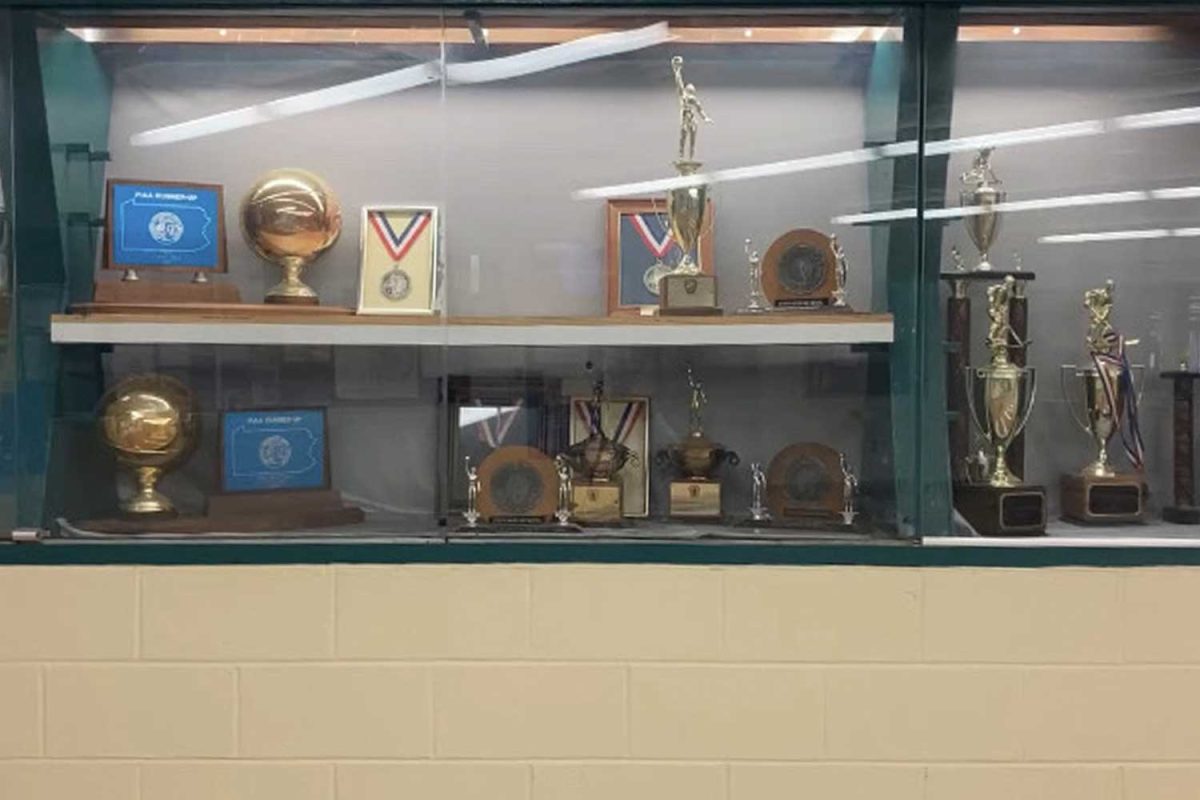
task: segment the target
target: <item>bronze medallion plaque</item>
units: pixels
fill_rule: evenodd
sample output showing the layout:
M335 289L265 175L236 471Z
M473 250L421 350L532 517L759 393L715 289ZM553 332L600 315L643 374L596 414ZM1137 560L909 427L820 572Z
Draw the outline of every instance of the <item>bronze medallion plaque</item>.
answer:
M820 443L798 443L786 447L773 458L767 471L767 504L772 515L778 519L805 517L836 517L843 509L843 485L839 452Z
M557 495L557 475L553 461L538 449L525 446L503 446L491 452L479 466L480 491L478 509L483 520L493 522L540 522L549 520L554 514Z
M822 308L831 304L837 284L837 272L838 258L831 237L818 231L809 229L797 229L784 234L772 243L762 260L761 266L763 291L769 302L777 308Z

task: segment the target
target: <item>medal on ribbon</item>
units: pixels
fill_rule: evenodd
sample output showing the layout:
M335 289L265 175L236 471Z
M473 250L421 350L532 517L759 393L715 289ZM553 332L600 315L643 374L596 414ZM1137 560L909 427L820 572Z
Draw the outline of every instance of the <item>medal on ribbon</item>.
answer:
M633 228L644 245L655 258L655 263L644 272L643 280L646 287L652 294L657 295L659 291L659 280L670 271L664 260L668 253L675 244L673 236L668 225L656 214L630 214L629 216Z
M385 251L393 263L393 267L383 277L379 288L385 298L397 301L402 300L408 296L411 290L411 280L407 272L400 267L400 263L411 249L413 245L428 226L432 218L431 211L419 211L413 214L405 226L398 231L393 226L387 216L387 211L368 211L368 219L371 227L383 245Z

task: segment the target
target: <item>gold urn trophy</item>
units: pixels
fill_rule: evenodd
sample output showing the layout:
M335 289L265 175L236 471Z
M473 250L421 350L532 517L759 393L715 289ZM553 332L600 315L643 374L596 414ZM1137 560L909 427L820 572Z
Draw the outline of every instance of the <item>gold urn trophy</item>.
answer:
M722 313L717 304L716 276L701 273L701 266L692 256L709 221L708 185L698 178L694 184L669 190L666 199L666 210L671 233L682 254L677 265L659 280L660 315L713 315ZM680 122L678 158L672 163L680 177L696 176L702 164L694 158L699 121L712 122L698 99L695 85L685 82L682 74L683 58L674 55L671 65L679 98Z
M592 399L586 404L589 432L586 438L572 444L560 457L570 470L572 478L569 484L570 512L579 523L615 525L622 523L624 505L623 484L619 471L637 456L630 448L608 436L602 426L601 415L604 398L603 381L594 383Z
M969 170L961 175L960 205L972 209L972 213L963 218L969 236L979 252L980 260L973 270L980 271L991 271L993 267L988 253L999 231L1000 213L994 208L1005 201L1006 193L1000 180L994 173L990 161L993 147L986 147L979 150Z
M673 468L681 478L670 482L669 493L669 515L674 518L689 519L719 519L723 516L721 498L721 481L713 476L723 462L735 466L740 462L737 454L710 440L703 432L703 408L707 401L703 386L689 365L688 378L691 394L689 409L689 433L684 440L659 452L656 459L661 466Z
M175 509L171 501L155 488L163 473L184 459L196 442L197 429L192 392L181 382L165 375L145 374L127 377L110 389L100 401L98 415L99 434L106 445L114 451L118 463L134 471L138 488L132 496L120 502L121 511L132 516L174 516Z
M318 305L317 293L300 279L303 270L333 245L341 232L342 222L340 204L336 196L321 177L305 170L294 168L272 170L259 179L244 198L241 208L241 226L245 240L261 258L281 266L284 279L268 291L264 301L273 304Z
M1084 306L1089 315L1086 346L1091 362L1090 366L1062 365L1061 374L1064 396L1075 420L1091 438L1097 450L1096 458L1078 473L1062 476L1060 484L1063 518L1082 524L1141 523L1145 513L1144 448L1138 422L1138 390L1133 373L1144 369L1130 364L1126 349L1138 341L1125 339L1112 325L1114 282L1109 279L1103 287L1087 290L1084 295ZM1109 451L1110 441L1119 433L1123 450L1135 472L1123 473L1113 467ZM1077 392L1070 391L1073 383Z
M1036 397L1036 374L1033 368L1015 364L1010 358L1010 348L1024 348L1026 343L1017 339L1011 324L1010 306L1014 297L1016 282L1011 275L987 290L989 327L987 341L990 360L986 366L965 368L966 394L970 414L978 433L987 445L984 454L985 465L975 481L955 485L955 506L980 535L1038 535L1046 532L1045 492L1043 487L1027 484L1009 468L1008 449L1026 425Z

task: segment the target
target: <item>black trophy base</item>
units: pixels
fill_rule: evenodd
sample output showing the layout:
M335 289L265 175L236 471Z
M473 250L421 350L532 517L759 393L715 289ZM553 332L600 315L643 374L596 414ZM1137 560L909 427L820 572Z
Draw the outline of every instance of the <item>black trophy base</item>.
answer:
M1098 477L1076 474L1062 476L1060 483L1062 516L1065 520L1084 525L1103 525L1134 524L1144 522L1146 487L1142 478L1137 475L1118 475L1111 477Z
M954 489L954 505L976 532L983 536L1038 536L1046 534L1046 507L1044 487L1032 485L1013 487L995 487L984 484L955 484Z
M1165 521L1177 524L1185 524L1189 525L1200 524L1200 507L1192 506L1168 506L1163 509L1163 518Z

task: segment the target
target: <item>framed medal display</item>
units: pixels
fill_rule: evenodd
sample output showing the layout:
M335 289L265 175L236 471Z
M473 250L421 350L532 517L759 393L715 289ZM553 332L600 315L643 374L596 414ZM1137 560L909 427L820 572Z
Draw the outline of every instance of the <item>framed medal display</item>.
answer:
M683 255L671 231L667 216L665 199L646 198L642 199L616 199L608 201L606 235L607 309L609 314L649 314L659 307L659 280L678 264ZM713 262L712 204L709 200L705 225L694 252L690 254L704 274L711 274Z
M358 309L359 314L433 314L436 310L438 294L438 260L439 220L438 209L433 206L365 206L362 213L361 230L361 254Z
M623 485L623 517L646 517L649 513L649 448L650 400L646 397L605 397L600 404L600 426L614 441L631 449L637 457L626 462L617 474ZM588 413L588 404L593 401L591 397L576 396L570 399L571 412L569 441L576 442L588 437L591 428Z

